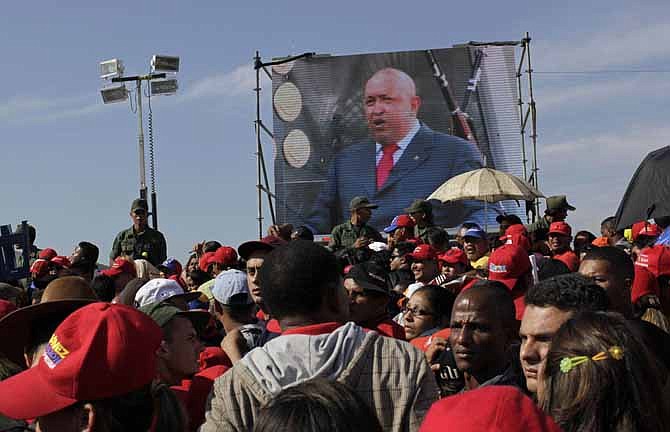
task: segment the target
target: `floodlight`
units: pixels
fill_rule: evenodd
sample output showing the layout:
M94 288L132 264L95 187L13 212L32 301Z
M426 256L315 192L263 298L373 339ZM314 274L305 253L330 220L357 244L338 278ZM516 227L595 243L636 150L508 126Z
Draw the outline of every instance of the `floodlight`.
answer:
M100 62L100 77L103 79L108 79L122 76L124 71L124 67L122 61L118 59L105 60L107 61Z
M179 57L174 56L170 56L154 55L151 60L151 64L152 72L158 72L156 71L167 72L171 72L175 73L179 71L179 64L180 60Z
M102 96L103 102L106 104L122 102L128 100L128 92L124 84L119 86L105 88L100 91Z
M168 79L164 80L150 81L151 95L171 95L176 93L178 89L178 84L176 79Z

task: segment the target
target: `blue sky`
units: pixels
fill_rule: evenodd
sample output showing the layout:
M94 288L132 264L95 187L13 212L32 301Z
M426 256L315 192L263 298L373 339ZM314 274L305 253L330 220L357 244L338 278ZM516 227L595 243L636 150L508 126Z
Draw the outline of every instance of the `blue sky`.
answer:
M547 195L565 193L578 209L568 219L575 229L597 230L601 219L614 213L632 173L648 151L668 144L670 72L642 73L553 74L548 72L643 70L670 71L670 4L666 1L625 2L621 1L508 2L347 2L250 2L234 7L234 2L120 1L101 7L88 2L9 2L0 17L0 52L3 56L0 92L0 173L2 180L0 223L14 225L26 218L38 228L38 244L68 255L78 241L89 240L100 246L103 263L116 233L129 225L128 207L138 190L136 120L126 104L103 105L99 96L98 61L115 57L124 59L127 74L144 73L153 54L172 54L181 56L180 96L152 98L157 150L159 223L168 240L169 254L183 259L194 242L210 238L235 246L257 234L254 144L254 74L250 64L256 49L266 58L306 52L346 54L444 47L463 42L520 39L527 30L532 35L539 134L540 189ZM270 83L264 82L264 119L271 124ZM265 152L272 154L268 140Z

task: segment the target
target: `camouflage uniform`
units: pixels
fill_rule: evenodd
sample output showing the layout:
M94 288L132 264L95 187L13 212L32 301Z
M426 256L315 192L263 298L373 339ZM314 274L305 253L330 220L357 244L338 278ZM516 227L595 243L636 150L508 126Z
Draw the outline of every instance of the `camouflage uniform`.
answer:
M155 266L159 265L167 259L167 248L166 241L162 233L147 226L142 233L136 233L133 226L130 228L120 232L116 237L114 241L110 258L112 260L121 255L125 255L135 259L145 259Z
M333 251L345 248L351 248L356 240L361 237L366 237L375 241L383 241L381 235L373 228L365 224L360 226L353 225L350 221L345 222L345 223L338 225L333 229L328 247Z

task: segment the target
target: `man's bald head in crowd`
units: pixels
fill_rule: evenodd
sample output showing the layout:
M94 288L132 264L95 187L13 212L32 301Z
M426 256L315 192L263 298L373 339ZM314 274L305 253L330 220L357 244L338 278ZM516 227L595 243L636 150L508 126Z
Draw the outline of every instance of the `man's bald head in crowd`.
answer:
M412 78L404 72L393 68L386 68L378 71L365 84L364 105L368 126L371 134L378 143L384 146L398 143L412 128L416 123L417 113L422 101L416 94L416 87Z
M460 293L455 301L452 313L450 341L459 370L473 377L480 384L501 373L508 366L508 358L506 353L511 343L515 338L516 330L515 309L513 300L507 288L500 282L483 280L476 283L469 289Z

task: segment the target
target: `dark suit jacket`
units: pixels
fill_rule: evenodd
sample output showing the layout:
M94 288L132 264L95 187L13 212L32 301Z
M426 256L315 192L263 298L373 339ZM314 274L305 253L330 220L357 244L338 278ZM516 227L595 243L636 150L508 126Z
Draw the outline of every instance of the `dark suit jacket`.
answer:
M333 226L349 218L348 204L354 196L367 196L371 202L379 205L368 224L380 230L389 225L393 217L404 213L404 209L416 198L426 198L448 179L459 174L482 167L481 155L474 145L462 139L431 130L426 125L422 125L417 133L393 168L386 182L380 190L376 192L376 171L375 144L372 140L352 145L336 156L329 166L328 181L323 186L306 221L306 225L318 233L329 233ZM454 227L465 221L477 222L483 225L484 218L483 203L474 201L463 201L445 205L432 200L435 225Z

